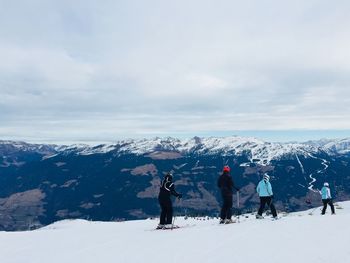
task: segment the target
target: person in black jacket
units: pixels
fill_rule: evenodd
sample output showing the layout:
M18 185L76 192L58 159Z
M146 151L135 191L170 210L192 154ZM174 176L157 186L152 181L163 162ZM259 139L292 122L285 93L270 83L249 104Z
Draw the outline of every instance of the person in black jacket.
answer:
M164 178L161 184L158 198L161 209L160 222L157 228L165 228L171 226L172 222L173 213L173 209L172 205L171 196L172 195L179 198L179 199L182 198L182 194L176 192L175 189L174 183L172 181L173 177L171 173L168 173Z
M231 176L230 175L230 167L228 166L224 166L222 175L219 178L217 183L219 188L220 188L223 200L223 204L221 210L220 219L221 217L220 224L227 223L231 223L233 222L231 218L232 216L232 206L233 202L232 198L233 194L233 188L235 188L238 192L239 190L240 189L235 186Z

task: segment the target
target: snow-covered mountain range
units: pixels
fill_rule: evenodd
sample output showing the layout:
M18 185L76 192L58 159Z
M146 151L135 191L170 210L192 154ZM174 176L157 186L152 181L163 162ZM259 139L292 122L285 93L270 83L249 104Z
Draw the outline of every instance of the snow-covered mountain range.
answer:
M296 211L307 208L319 201L318 191L324 182L328 181L337 200L350 200L350 154L349 139L312 141L303 143L277 143L267 142L254 138L233 136L201 138L197 137L189 139L163 138L124 140L109 144L92 145L50 145L8 141L0 141L0 186L0 229L9 230L22 230L48 224L58 220L70 218L87 218L96 220L134 219L155 216L159 210L157 199L160 181L165 173L171 171L174 175L177 190L184 194L183 207L193 214L206 214L215 215L219 210L221 199L216 183L217 177L221 172L223 165L230 165L232 174L236 184L240 187L242 204L247 211L254 211L259 201L255 191L255 187L264 173L269 173L273 185L277 208L284 211Z
M102 154L110 152L115 152L119 154L133 154L140 155L160 151L166 151L177 152L181 154L216 155L216 154L229 155L239 155L243 153L249 154L251 161L255 160L259 163L264 164L270 163L271 160L276 160L287 155L300 155L305 156L322 152L332 155L337 154L348 154L350 151L350 138L329 140L327 139L297 143L288 143L268 142L252 137L230 136L232 137L208 137L204 138L196 137L188 139L179 139L170 137L166 138L140 139L136 140L132 139L118 141L112 144L104 144L93 146L82 144L76 144L65 146L35 144L7 141L0 141L0 146L11 145L17 150L26 151L36 151L42 153L46 153L45 159L58 153L72 153L84 155L97 154Z
M332 154L341 154L350 152L350 138L334 140L324 140L299 143L286 143L268 142L252 137L230 136L232 137L208 137L204 138L196 137L188 139L178 139L170 137L166 138L142 139L136 140L132 139L119 141L113 144L105 144L91 147L87 145L76 145L56 147L58 151L74 150L82 154L107 153L105 152L116 151L123 153L144 154L156 151L174 151L186 154L190 153L203 154L240 154L247 151L251 152L253 159L257 159L270 160L275 159L286 154L304 154L308 152L314 153L322 151Z

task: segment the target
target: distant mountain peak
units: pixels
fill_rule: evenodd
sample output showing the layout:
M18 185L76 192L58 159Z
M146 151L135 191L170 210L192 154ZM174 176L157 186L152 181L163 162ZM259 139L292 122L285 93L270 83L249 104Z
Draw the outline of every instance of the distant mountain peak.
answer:
M329 154L346 154L350 152L350 138L329 140L331 139L324 139L317 141L310 141L302 143L287 143L267 142L254 137L232 136L223 137L195 137L187 139L181 139L170 137L161 138L157 137L150 139L133 139L121 140L111 144L103 144L92 146L84 144L60 145L31 144L23 142L7 141L0 141L0 147L12 147L14 151L33 151L44 152L48 154L57 154L61 153L66 154L72 153L80 155L102 154L114 151L120 154L131 154L142 155L154 152L177 152L183 154L196 154L207 155L220 154L224 156L229 155L236 155L249 154L251 159L257 160L263 164L269 163L284 156L292 154L303 155L313 154L321 152L325 152Z

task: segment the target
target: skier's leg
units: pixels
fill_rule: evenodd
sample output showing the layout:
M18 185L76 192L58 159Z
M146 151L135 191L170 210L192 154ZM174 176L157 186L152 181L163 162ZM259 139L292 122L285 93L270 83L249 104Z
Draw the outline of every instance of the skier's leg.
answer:
M335 214L335 211L334 206L332 200L333 199L329 199L328 203L331 208L332 214Z
M263 211L265 207L266 202L266 198L264 197L260 197L260 206L258 211L258 215L262 216Z
M227 206L226 217L227 219L231 219L232 215L232 209L233 201L232 196L233 195L227 197Z
M227 196L222 195L224 196L222 196L223 200L223 203L221 211L220 218L223 220L225 220L227 215L228 205L229 205L228 202Z
M173 211L173 207L172 206L171 200L169 200L169 202L167 204L167 213L166 220L166 224L172 224Z
M159 203L161 208L160 221L160 225L165 225L166 221L166 207L163 201L161 200L159 200Z
M273 216L273 217L277 217L277 213L271 197L270 196L268 201L271 212Z
M165 225L166 221L167 210L166 205L163 199L160 198L158 199L161 211L160 214L160 220L159 224L161 225Z
M320 214L324 215L327 208L327 205L328 201L326 199L322 199L323 205L322 213Z
M160 225L164 225L166 222L166 211L164 207L161 212L160 221Z
M224 204L223 204L221 209L220 216L221 220L224 220L226 216L226 213Z

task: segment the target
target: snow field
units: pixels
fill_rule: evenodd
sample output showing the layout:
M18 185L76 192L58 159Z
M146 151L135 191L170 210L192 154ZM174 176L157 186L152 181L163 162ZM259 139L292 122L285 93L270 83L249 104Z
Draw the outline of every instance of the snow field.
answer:
M350 218L350 202L339 203L344 209L336 209L337 215L330 215L330 211L324 216L320 216L320 210L316 209L311 217L309 211L299 212L290 214L276 221L272 221L269 217L257 221L252 214L247 218L240 216L240 223L225 225L218 225L218 219L204 220L177 218L175 223L185 228L170 230L154 230L159 220L144 220L121 222L91 222L83 220L64 220L34 231L20 232L0 232L0 259L2 263L60 263L81 262L85 263L108 262L128 263L145 262L155 263L160 262L237 262L254 263L258 262L281 263L310 262L321 263L325 262L346 263L350 262L350 230L349 226Z

